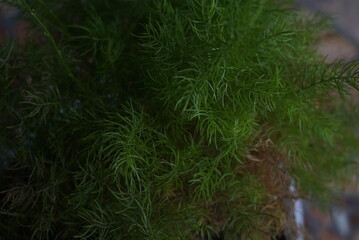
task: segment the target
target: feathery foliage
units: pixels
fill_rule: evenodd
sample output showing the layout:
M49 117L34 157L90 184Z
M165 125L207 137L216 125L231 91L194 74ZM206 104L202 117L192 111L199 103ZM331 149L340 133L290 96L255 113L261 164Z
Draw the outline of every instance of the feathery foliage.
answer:
M293 197L289 191L290 180L295 179L301 194L320 197L328 193L329 184L346 175L350 164L351 146L356 144L350 125L343 120L348 114L339 108L350 87L358 89L357 63L339 63L329 66L317 58L312 48L316 32L322 25L300 19L295 11L273 1L259 0L167 0L149 1L129 0L77 1L7 0L8 4L22 8L22 17L29 22L27 41L21 46L15 42L1 48L0 115L1 201L0 236L5 239L106 239L202 239L220 235L226 239L246 238L265 239L282 232L286 218L284 201Z

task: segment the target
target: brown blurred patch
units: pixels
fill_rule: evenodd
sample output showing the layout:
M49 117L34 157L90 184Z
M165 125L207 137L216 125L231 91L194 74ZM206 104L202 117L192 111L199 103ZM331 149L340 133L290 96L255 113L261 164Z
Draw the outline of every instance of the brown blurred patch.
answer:
M341 237L333 233L329 233L328 231L320 231L318 235L318 240L344 240Z
M264 203L258 211L268 214L268 216L265 221L266 222L266 226L259 225L258 228L265 232L265 231L279 233L284 229L287 229L292 232L295 232L295 225L292 218L288 216L288 206L285 206L285 202L289 199L299 198L289 191L290 181L291 179L286 168L287 168L288 160L276 147L271 139L260 139L256 145L251 148L250 154L246 155L246 158L250 161L242 168L244 168L251 173L257 176L259 180L262 184L267 194L264 200Z
M335 62L339 60L345 60L349 61L355 59L357 50L355 45L340 35L332 31L325 31L319 34L316 46L317 51L318 55L324 58L327 63L331 63Z

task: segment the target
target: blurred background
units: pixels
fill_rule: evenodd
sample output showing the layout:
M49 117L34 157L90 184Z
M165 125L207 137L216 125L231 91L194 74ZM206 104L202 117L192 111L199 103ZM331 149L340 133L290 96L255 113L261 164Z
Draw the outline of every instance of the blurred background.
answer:
M359 0L297 0L296 6L304 15L318 14L325 18L330 18L331 28L319 33L316 45L318 55L324 58L326 62L331 63L339 60L350 61L359 59ZM352 182L345 186L345 191L333 201L327 209L320 209L313 204L308 202L303 201L303 214L305 230L302 239L339 240L359 240L359 199L358 176L352 176ZM351 101L354 107L358 104L359 94L354 90Z
M302 200L295 200L293 213L298 225L303 230L296 236L284 236L278 239L293 239L302 240L306 239L333 240L359 240L359 189L358 185L359 181L358 176L352 176L352 182L345 185L345 191L338 196L331 202L327 208L320 208L308 201ZM319 14L321 17L330 19L331 27L319 33L315 47L317 49L318 55L324 58L326 62L331 63L338 60L351 61L359 58L359 0L297 0L293 5L306 17L311 17L315 14ZM19 45L26 40L26 22L17 19L19 12L17 9L6 6L0 1L0 44L6 44L6 38L15 39ZM359 101L359 94L353 91L352 102L354 107ZM5 159L4 164L6 164L6 156L0 156L1 158ZM7 57L0 55L0 59ZM0 174L1 168L6 166L0 166Z

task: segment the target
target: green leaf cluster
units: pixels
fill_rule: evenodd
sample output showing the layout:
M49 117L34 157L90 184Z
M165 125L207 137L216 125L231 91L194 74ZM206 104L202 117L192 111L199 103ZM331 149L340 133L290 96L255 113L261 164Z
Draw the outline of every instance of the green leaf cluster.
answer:
M220 235L228 240L241 237L266 239L283 231L283 209L278 206L269 212L274 198L283 203L286 193L268 189L269 185L289 191L290 178L295 178L301 194L319 196L328 194L328 183L341 178L350 166L350 147L356 143L349 123L342 120L347 114L340 105L350 88L358 89L357 63L339 63L329 66L316 57L312 46L321 24L305 21L285 5L269 0L167 0L150 1L130 0L77 1L10 0L5 1L22 9L22 16L29 24L27 40L23 45L15 43L1 47L0 76L0 137L1 183L0 236L5 239L122 239L202 239ZM283 181L275 184L263 181L274 176L283 176Z

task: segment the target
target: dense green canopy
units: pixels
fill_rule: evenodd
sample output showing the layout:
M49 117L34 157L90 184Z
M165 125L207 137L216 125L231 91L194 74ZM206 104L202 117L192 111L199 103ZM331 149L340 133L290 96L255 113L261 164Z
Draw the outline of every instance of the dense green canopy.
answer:
M29 23L26 42L22 45L15 42L1 48L0 80L0 159L3 165L0 190L0 237L7 239L89 239L202 239L221 234L224 239L235 239L240 236L261 239L281 233L286 219L284 200L292 197L288 187L291 179L295 178L300 194L322 196L331 182L340 179L349 163L350 146L355 144L350 137L350 125L344 110L338 107L349 87L357 88L356 63L327 65L316 57L313 48L316 33L320 23L301 19L295 11L274 1L256 0L165 0L151 1L129 0L76 1L72 0L7 1L23 10L22 17Z

